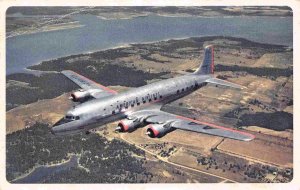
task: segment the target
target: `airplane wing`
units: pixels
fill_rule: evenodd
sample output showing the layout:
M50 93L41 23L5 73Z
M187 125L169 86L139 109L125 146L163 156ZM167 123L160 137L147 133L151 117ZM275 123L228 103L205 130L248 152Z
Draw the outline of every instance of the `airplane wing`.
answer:
M146 111L142 111L139 113L133 113L133 115L138 116L139 114L143 115L144 118L147 123L156 124L165 124L167 128L168 126L172 128L190 131L208 134L211 135L219 136L244 141L249 141L255 138L255 136L253 135L240 130L236 130L229 128L228 128L205 122L199 121L185 117L168 113L166 112L155 110L144 110Z
M89 90L94 98L101 98L112 95L117 94L117 92L91 80L73 71L69 70L65 70L61 72L63 74L68 78L78 85L81 88L85 90Z

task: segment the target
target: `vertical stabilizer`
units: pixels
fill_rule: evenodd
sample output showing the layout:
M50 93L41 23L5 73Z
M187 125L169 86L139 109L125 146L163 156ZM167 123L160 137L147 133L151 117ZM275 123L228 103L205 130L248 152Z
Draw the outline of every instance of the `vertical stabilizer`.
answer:
M212 45L209 45L205 47L204 57L202 62L198 69L195 72L195 74L202 74L204 75L209 74L213 74L214 72L214 49Z

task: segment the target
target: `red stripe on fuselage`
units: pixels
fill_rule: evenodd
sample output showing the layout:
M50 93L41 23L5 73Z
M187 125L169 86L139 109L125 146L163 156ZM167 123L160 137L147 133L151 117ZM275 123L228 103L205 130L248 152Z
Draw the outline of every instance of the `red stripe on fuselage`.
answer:
M242 134L248 136L252 137L250 138L255 138L255 136L249 133L244 132L228 128L220 126L217 125L204 122L202 122L189 118L182 116L176 115L177 118L186 120L193 121L193 122L209 126L221 129L230 131Z
M96 82L83 76L79 74L74 71L69 70L69 71L74 73L80 76L86 80L87 80L94 83L100 87L102 89L111 93L115 94L119 93L118 92L111 89Z

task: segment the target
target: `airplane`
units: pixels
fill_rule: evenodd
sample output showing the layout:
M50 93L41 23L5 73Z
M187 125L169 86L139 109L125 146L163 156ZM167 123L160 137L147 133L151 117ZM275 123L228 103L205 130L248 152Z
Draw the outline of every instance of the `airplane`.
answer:
M177 129L224 137L244 141L250 141L256 137L252 134L242 131L220 126L213 124L165 112L161 110L162 106L166 104L188 95L210 83L217 86L224 86L242 90L245 87L220 79L214 78L214 49L212 45L204 47L204 57L202 62L195 72L173 78L163 80L120 93L108 88L74 72L69 70L65 70L61 72L68 78L81 87L81 90L76 91L71 94L70 99L79 104L70 109L63 118L53 125L50 131L54 134L70 134L84 131L88 134L91 129L116 121L121 120L116 128L116 131L123 132L131 132L140 127L148 126L146 134L151 138L162 137L168 133Z

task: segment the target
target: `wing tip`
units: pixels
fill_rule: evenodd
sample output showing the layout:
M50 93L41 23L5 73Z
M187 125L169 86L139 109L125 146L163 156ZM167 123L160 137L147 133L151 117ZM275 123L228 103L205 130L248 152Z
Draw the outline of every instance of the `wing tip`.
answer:
M244 86L241 85L241 89L244 90L248 89L248 87Z
M62 70L61 73L62 73L65 74L63 73L74 72L72 70Z
M253 140L255 138L245 138L247 139L242 139L242 141L248 142Z
M251 141L256 138L255 137L255 136L251 134L247 134L245 138L241 139L244 141L248 141L246 142Z

